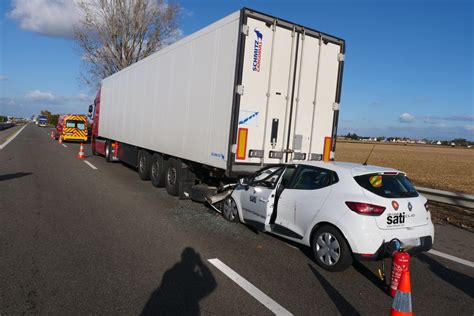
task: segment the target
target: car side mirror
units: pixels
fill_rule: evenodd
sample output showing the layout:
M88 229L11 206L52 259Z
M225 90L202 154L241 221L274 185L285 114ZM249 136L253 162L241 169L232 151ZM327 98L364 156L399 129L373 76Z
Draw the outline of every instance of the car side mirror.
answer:
M238 180L240 181L238 181L240 185L244 186L245 190L248 190L249 188L249 178L245 177L240 179Z

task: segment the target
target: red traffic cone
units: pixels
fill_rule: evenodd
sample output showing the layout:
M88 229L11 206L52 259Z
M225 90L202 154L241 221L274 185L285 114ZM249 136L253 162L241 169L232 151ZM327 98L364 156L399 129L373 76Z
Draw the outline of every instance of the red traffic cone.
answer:
M401 276L400 281L393 303L390 313L391 316L409 316L413 315L412 312L411 289L410 280L410 271L403 271Z
M62 144L63 142L62 135L59 135L58 142L58 144Z
M51 131L51 135L50 138L53 139L54 139L54 133L55 132Z
M77 159L84 159L85 157L83 145L81 142L79 152L77 156Z

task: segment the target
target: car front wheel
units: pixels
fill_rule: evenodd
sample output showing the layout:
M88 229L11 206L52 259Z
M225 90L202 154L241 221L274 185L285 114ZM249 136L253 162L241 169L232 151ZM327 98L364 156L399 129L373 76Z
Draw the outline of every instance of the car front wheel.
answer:
M222 208L222 214L225 219L231 222L236 222L238 219L238 211L237 206L233 198L232 197L228 197L223 203Z
M351 265L353 260L350 248L342 234L333 226L326 225L319 228L313 236L311 244L312 250L317 264L327 271L334 272L346 270Z

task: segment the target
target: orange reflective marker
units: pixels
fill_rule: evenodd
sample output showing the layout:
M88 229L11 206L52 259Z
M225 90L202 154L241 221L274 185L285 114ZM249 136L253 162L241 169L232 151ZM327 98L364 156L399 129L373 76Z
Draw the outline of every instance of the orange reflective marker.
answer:
M378 188L380 188L382 185L382 176L378 175L374 176L371 176L369 179L369 181L373 187Z
M243 160L247 159L246 158L247 143L248 133L248 128L239 128L238 131L237 149L236 154L236 159Z
M330 156L332 144L332 140L331 137L325 137L324 141L323 154L322 160L324 161L328 161L330 160Z

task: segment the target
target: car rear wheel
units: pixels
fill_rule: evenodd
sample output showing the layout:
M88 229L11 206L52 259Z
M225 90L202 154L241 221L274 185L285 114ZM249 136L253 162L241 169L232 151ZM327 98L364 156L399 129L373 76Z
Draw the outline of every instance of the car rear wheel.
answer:
M145 181L150 179L151 159L151 154L144 150L140 150L138 154L138 172L140 179Z
M238 219L238 211L237 206L233 198L229 197L223 202L222 209L222 214L225 219L231 222L236 222Z
M165 186L166 178L166 172L167 168L166 166L166 162L161 155L154 153L151 159L151 165L150 176L151 182L154 187L163 187Z
M311 243L313 254L316 260L316 263L326 270L331 272L342 271L346 269L351 265L353 260L350 248L342 234L333 226L326 225L319 228L313 236Z

